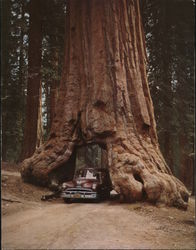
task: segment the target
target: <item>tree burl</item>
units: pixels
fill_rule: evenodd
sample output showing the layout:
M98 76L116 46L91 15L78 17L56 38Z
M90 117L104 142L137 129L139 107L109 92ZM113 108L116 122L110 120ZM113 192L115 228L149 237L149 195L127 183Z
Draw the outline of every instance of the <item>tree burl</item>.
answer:
M52 176L61 168L62 172L73 171L73 160L77 146L95 143L100 145L107 150L108 160L108 166L112 182L116 191L120 193L122 200L129 202L144 200L155 203L161 203L186 209L188 202L189 193L183 184L173 176L160 151L157 137L153 106L149 90L146 72L146 50L138 0L86 0L80 1L72 0L67 2L65 45L65 63L58 98L56 102L55 116L53 120L49 138L47 142L35 151L33 156L23 161L21 168L21 175L24 180L43 185L50 185Z

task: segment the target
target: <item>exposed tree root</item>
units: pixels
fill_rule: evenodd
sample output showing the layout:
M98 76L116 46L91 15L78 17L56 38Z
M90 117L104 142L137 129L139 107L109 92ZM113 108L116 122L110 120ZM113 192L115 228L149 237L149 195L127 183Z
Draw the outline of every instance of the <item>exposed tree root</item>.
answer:
M114 152L109 155L113 157L108 161L111 162L109 166L112 180L116 191L121 194L123 200L129 202L144 200L148 201L152 203L161 203L165 204L169 206L175 206L179 208L186 209L188 204L189 193L183 183L173 176L170 172L168 173L166 168L161 167L165 170L162 171L160 165L160 170L147 160L143 161L142 158L129 153L120 151L113 148Z
M49 186L52 182L54 178L55 174L61 166L65 166L64 167L61 174L62 174L61 178L64 178L66 174L70 174L70 168L71 170L71 176L73 176L74 168L73 164L70 160L73 153L74 147L74 143L66 141L64 146L61 148L59 144L56 140L52 140L42 146L42 147L38 148L32 157L25 160L23 162L20 169L21 175L24 181L25 181L45 186ZM65 167L70 164L70 166Z
M123 201L130 202L145 200L154 203L162 203L167 205L185 209L187 209L189 193L183 184L169 172L167 170L164 165L166 162L160 161L161 153L154 149L154 159L152 156L152 151L150 156L153 160L148 159L149 157L145 152L141 157L139 152L135 154L128 152L134 147L130 147L129 151L124 149L121 144L117 143L113 144L107 143L109 168L111 177L115 190L120 194ZM60 174L65 173L69 173L69 160L73 152L74 146L74 142L69 142L64 150L65 151L59 150L55 146L49 150L48 144L45 145L45 150L37 150L33 157L25 160L22 165L21 170L22 178L26 181L46 186L50 186L56 173L62 164L64 165ZM71 171L73 177L73 170L72 172ZM140 152L142 152L141 148Z
M21 201L17 200L15 200L7 198L2 197L1 199L4 201L10 202L14 203L12 202L19 203L23 203Z

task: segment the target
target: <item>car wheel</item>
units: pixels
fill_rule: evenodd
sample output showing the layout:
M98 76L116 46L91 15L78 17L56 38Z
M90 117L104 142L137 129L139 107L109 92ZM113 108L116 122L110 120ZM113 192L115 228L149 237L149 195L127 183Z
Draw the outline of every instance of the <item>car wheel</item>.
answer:
M97 194L97 196L94 200L93 198L92 201L94 203L99 203L101 201L101 197L100 194Z
M97 198L92 201L95 203L99 203L101 201L100 197Z
M44 194L41 198L42 201L46 201L46 196Z
M109 200L110 198L110 191L107 191L105 195L105 199Z
M72 203L72 200L69 198L64 198L64 202L68 204Z
M106 191L107 192L102 193L101 198L101 200L106 200L110 198L110 192Z

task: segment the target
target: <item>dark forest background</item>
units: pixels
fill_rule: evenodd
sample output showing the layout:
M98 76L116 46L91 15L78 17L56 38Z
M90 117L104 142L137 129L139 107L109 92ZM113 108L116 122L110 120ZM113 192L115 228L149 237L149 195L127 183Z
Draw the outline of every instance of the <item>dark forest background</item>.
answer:
M1 0L2 40L2 73L1 86L2 124L2 161L19 162L31 155L34 150L47 139L54 113L55 102L58 97L58 90L64 61L64 44L66 0ZM148 79L154 106L158 134L161 150L174 175L181 179L189 189L192 189L193 182L194 156L194 3L190 0L141 0L141 11L146 40L146 44L148 59Z

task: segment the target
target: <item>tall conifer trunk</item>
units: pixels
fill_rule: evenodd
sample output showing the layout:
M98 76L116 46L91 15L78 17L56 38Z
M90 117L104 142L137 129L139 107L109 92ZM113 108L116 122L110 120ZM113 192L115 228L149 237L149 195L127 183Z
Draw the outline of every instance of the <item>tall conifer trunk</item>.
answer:
M42 35L42 20L41 11L42 7L41 4L41 0L31 0L29 4L30 16L29 39L28 62L28 75L27 90L26 113L24 133L24 140L22 148L20 159L22 160L28 157L32 156L35 150L37 141L37 133L38 115L40 96L40 88L41 76L40 72L41 68L41 57Z
M8 109L8 97L9 99L8 92L8 83L10 79L9 59L10 41L10 37L9 28L8 28L11 22L11 1L2 1L1 5L2 11L1 21L2 21L1 31L4 35L4 39L0 40L2 41L2 63L1 61L2 69L1 87L2 95L1 103L2 105L2 111ZM8 117L8 112L2 112L2 146L3 144L2 151L2 160L5 161L7 160L7 150L8 146L7 137Z
M49 140L30 158L24 161L21 168L22 177L28 181L33 181L47 186L50 182L50 177L61 167L65 173L68 166L67 162L78 145L97 143L107 150L109 171L115 190L121 194L121 198L128 202L145 199L151 202L159 202L186 208L188 199L188 192L182 183L172 175L160 152L157 138L153 107L148 85L146 73L146 58L145 45L139 9L139 1L123 0L119 1L105 0L86 0L82 1L72 0L67 2L66 36L65 49L65 65L60 87L58 102L55 109L56 113L53 121Z

